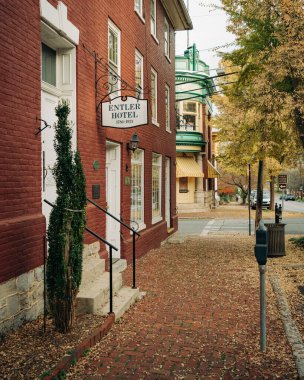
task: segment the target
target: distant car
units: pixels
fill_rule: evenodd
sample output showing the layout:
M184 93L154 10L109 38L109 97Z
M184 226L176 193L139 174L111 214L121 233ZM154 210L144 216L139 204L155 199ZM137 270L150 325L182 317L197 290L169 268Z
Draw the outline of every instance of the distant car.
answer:
M265 190L263 191L263 195L262 208L265 209L270 209L270 194L269 190ZM253 198L251 200L251 208L255 210L256 209L257 201L257 193L255 193Z
M289 200L294 201L296 200L296 197L295 196L291 194L287 194L284 199L287 201Z

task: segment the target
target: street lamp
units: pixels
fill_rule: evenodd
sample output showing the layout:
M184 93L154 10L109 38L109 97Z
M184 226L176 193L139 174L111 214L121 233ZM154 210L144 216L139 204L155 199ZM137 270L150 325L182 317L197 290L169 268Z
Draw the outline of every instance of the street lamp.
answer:
M132 151L134 154L134 151L138 148L139 144L139 139L137 134L135 133L134 133L131 139L127 144L127 149L128 151Z

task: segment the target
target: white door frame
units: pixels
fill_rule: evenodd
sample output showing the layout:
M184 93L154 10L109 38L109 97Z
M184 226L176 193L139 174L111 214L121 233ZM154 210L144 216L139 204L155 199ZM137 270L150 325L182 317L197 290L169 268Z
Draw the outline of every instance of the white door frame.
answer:
M167 224L167 226L168 230L171 226L170 215L171 192L171 172L170 167L171 163L171 159L167 157L165 157L165 217Z
M107 140L106 143L106 194L107 210L117 218L120 219L120 201L121 201L120 197L121 191L120 192L121 182L121 145ZM120 249L121 251L120 232L120 223L115 220L107 215L106 218L106 240L113 245L118 248L118 251L112 250L113 258L120 258L121 256Z

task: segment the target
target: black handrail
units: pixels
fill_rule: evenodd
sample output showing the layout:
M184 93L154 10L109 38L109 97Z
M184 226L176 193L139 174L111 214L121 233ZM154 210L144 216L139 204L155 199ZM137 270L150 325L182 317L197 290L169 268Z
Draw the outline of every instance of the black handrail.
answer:
M105 244L109 246L109 259L110 263L109 280L109 293L110 314L113 313L113 276L112 255L112 249L118 251L118 248L117 248L106 240L93 231L86 227L85 226L85 230ZM52 207L56 206L54 204L45 199L44 198L44 202ZM68 211L73 212L80 212L80 210L65 209Z
M133 228L129 226L120 219L115 216L106 210L90 199L86 198L88 202L92 204L100 210L102 211L111 217L129 230L132 231L132 251L133 271L133 281L132 288L136 290L136 258L135 235L139 236L140 238L140 234Z
M104 243L109 246L109 263L110 267L109 276L109 292L110 292L109 296L110 310L110 314L113 313L113 278L112 253L112 249L118 251L118 248L117 248L100 236L93 231L86 227L85 226L85 230Z
M106 210L90 199L88 198L86 198L88 202L92 204L99 209L117 221L125 227L131 231L134 231L135 234L139 236L141 235L131 227L129 226L120 219L115 216Z

